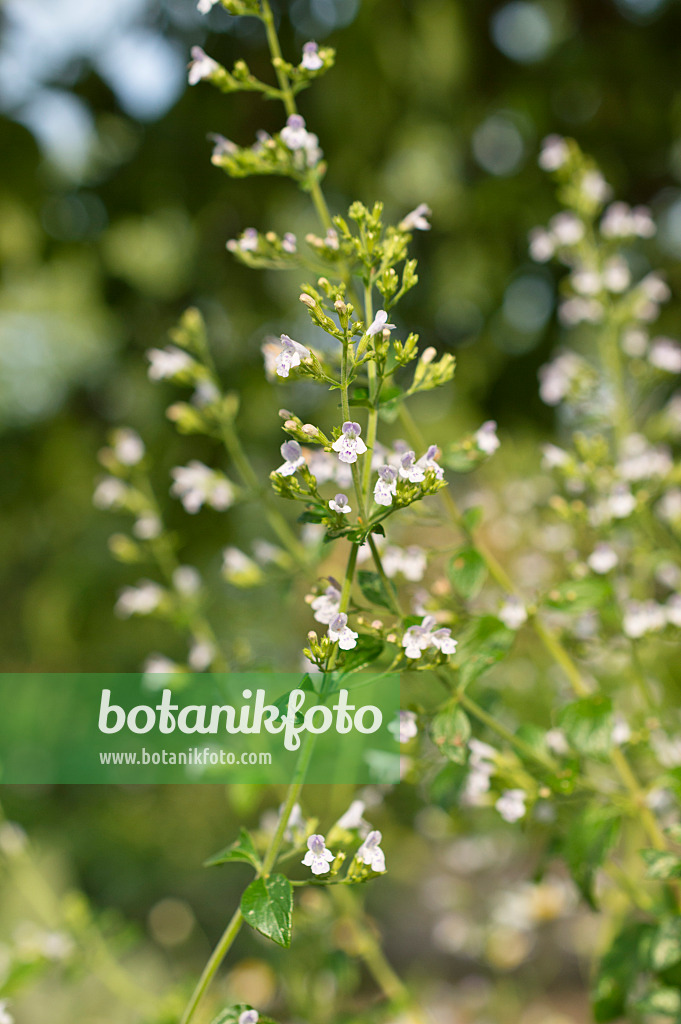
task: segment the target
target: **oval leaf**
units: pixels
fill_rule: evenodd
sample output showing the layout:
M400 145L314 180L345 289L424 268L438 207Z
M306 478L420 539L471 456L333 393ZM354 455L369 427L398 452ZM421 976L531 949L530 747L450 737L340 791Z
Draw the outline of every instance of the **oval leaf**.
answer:
M256 878L244 891L241 901L241 911L246 922L254 929L281 946L289 947L291 940L293 898L293 889L289 880L281 874L275 874L265 878Z

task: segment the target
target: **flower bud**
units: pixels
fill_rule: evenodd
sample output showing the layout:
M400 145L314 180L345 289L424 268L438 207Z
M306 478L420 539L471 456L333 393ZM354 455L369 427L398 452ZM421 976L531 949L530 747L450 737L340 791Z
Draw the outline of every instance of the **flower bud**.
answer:
M316 302L311 296L306 293L302 293L298 299L307 306L312 309L316 307Z

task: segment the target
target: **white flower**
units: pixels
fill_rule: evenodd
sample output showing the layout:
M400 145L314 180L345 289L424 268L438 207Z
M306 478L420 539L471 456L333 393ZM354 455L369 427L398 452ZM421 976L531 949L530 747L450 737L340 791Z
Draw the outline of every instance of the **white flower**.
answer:
M560 353L552 362L542 366L539 370L538 374L540 382L540 397L545 404L552 406L559 404L570 392L571 388L582 368L582 361L579 356L571 352Z
M296 235L290 232L284 234L282 241L282 247L284 251L290 254L296 253L297 249L297 240Z
M396 493L396 483L398 472L396 468L385 464L378 469L378 479L375 485L373 494L375 502L379 505L387 507L392 505L393 497Z
M0 1024L14 1024L14 1017L10 1013L8 1009L8 1005L9 1005L7 1000L0 1000Z
M360 847L355 855L357 860L370 867L372 871L379 873L385 872L386 868L384 854L379 845L382 840L382 836L381 832L377 830L373 830L369 834Z
M360 436L361 430L359 423L351 421L345 421L342 426L342 431L341 436L332 444L332 449L337 452L340 461L349 464L356 462L359 455L366 453L367 449L366 445Z
M257 250L259 242L259 236L256 229L249 227L244 230L238 241L234 240L228 241L227 248L231 251L236 251L249 252Z
M297 114L293 114L288 117L286 125L280 132L280 136L285 145L292 151L303 149L308 145L308 133L305 126L305 121L303 117Z
M281 343L282 349L278 356L276 363L276 372L279 376L284 378L288 377L291 369L299 365L303 359L311 359L311 353L307 348L292 339L287 334L281 334Z
M143 441L135 431L129 428L122 428L115 431L113 435L113 451L117 460L124 465L129 466L137 465L142 459L145 453L145 447Z
M145 661L143 670L145 674L153 675L158 674L169 675L179 671L179 667L177 663L163 655L155 653L150 655ZM146 688L156 688L156 683L149 684L145 681Z
M565 164L569 157L570 152L568 144L564 138L556 134L551 134L543 140L540 154L538 160L539 166L546 171L553 171L557 170Z
M319 834L312 834L307 841L308 851L303 859L301 863L306 866L310 867L314 875L320 875L328 873L335 856L330 850L326 849L324 836Z
M427 218L431 216L432 212L426 203L421 203L413 210L408 213L399 225L400 230L406 232L414 230L430 230L431 226Z
M648 356L650 363L657 368L666 372L676 374L681 373L681 346L676 342L669 338L661 337L653 340L650 349Z
M191 50L191 55L192 59L188 67L188 81L191 86L197 84L202 80L210 78L215 72L220 70L220 65L206 54L200 46L194 46Z
M597 295L602 289L603 283L600 275L595 271L582 268L575 271L571 276L571 282L575 291L582 295Z
M675 523L681 519L681 490L678 488L672 488L664 494L656 506L656 510L660 518L668 522Z
M222 573L226 580L233 585L247 587L256 585L262 581L262 571L255 561L237 547L229 546L223 550L223 558Z
M340 604L341 592L339 588L331 584L322 595L317 596L311 603L315 620L323 624L329 625L332 620L336 618L339 612Z
M677 627L681 627L681 594L675 594L670 597L665 606L665 614L668 623Z
M147 351L146 355L150 363L148 370L149 380L156 381L171 379L184 372L194 365L194 362L186 352L174 346L169 346L164 349L153 348Z
M294 474L299 468L305 464L305 461L300 444L294 440L288 440L281 445L280 452L285 461L276 471L278 473L284 476L289 476Z
M159 517L154 512L146 511L139 515L132 527L132 532L135 537L144 540L149 540L158 537L162 531L162 523Z
M608 260L605 265L603 272L603 282L606 288L611 292L618 294L626 290L629 286L631 282L631 274L627 263L620 257L615 256Z
M607 501L607 507L612 517L620 519L627 518L634 510L636 506L636 499L629 489L624 485L618 485L612 492Z
M222 512L234 503L234 488L230 481L222 474L213 470L198 460L192 460L187 466L174 468L170 473L175 481L171 488L171 494L180 499L186 511L191 514L197 513L204 504Z
M202 14L208 14L219 0L198 0L197 6L197 10Z
M612 196L612 189L600 172L596 170L589 170L583 173L580 184L583 194L590 200L601 203L606 201Z
M442 480L444 476L444 471L435 458L439 453L438 445L430 445L424 455L419 458L417 465L425 472L430 471L434 472L438 480Z
M612 742L618 746L629 742L631 735L631 730L628 723L622 714L618 712L613 716L613 726L611 736Z
M621 238L635 236L646 238L651 237L656 233L656 227L649 209L643 206L638 206L632 209L624 202L614 202L607 208L601 221L600 229L603 236L609 238Z
M569 753L570 749L565 733L560 728L551 728L545 735L545 741L547 746L550 751L558 756L565 756Z
M598 543L587 560L588 565L595 573L603 575L609 573L618 563L618 556L612 547L605 543Z
M417 462L414 450L407 450L400 456L399 473L400 477L414 483L422 482L425 478L425 468Z
M315 71L323 68L323 61L318 52L318 44L312 40L303 45L303 56L301 62L301 67L310 71Z
M155 582L146 580L141 582L135 587L126 587L121 591L115 607L115 613L122 617L128 617L132 615L149 615L157 609L164 595L164 589Z
M603 319L604 308L601 302L592 298L574 297L561 302L559 309L559 318L565 326L574 326L582 322L593 323L599 323Z
M434 616L425 616L420 625L410 626L405 632L402 639L402 645L405 649L405 656L410 659L418 659L428 648L433 647L446 655L454 654L458 642L452 638L450 629L444 628L433 631L436 620Z
M346 613L339 613L329 623L327 632L330 640L335 643L337 642L341 650L351 650L356 646L358 634L347 625L348 617Z
M575 244L583 238L585 231L584 225L582 221L576 214L566 211L557 214L550 220L549 227L553 235L556 239L559 245L570 246Z
M348 809L339 819L336 824L339 828L351 831L356 830L366 834L371 830L363 816L366 805L364 801L359 799L353 801Z
M386 547L383 557L383 564L386 575L391 579L400 572L409 582L418 582L422 580L427 568L427 557L425 552L417 546L413 545L403 549L393 546Z
M389 731L397 738L400 744L407 743L418 734L417 717L414 712L404 710L400 710L396 718L388 727Z
M634 328L624 331L621 342L623 351L632 358L642 358L647 352L649 338L645 330Z
M211 162L220 164L219 163L221 157L235 155L238 151L238 147L233 141L218 133L212 133L208 135L208 139L213 142L213 150L211 156Z
M669 300L671 296L671 290L661 274L656 272L653 272L646 275L639 283L639 287L648 299L655 303L663 303Z
M664 607L651 600L643 602L631 601L625 605L623 620L623 630L626 636L632 639L637 639L650 632L657 632L665 627L667 620L667 615Z
M366 334L369 336L373 336L385 330L390 330L394 329L396 325L387 323L388 315L386 311L381 309L377 312L373 321L366 330Z
M98 484L93 495L93 504L98 508L104 510L110 509L124 504L128 492L128 488L123 481L114 477L105 477Z
M526 800L526 793L520 789L510 789L503 792L501 797L496 801L495 806L497 810L505 821L511 823L515 822L524 817L526 810L525 802Z
M348 502L347 496L343 493L337 493L334 498L329 501L329 508L340 514L349 514L352 510Z
M515 630L519 629L527 620L528 616L525 606L517 596L512 596L507 599L498 612L498 617L508 629Z
M529 251L532 259L537 262L543 263L547 262L553 257L556 247L556 241L554 237L551 233L540 227L536 227L529 232Z
M564 449L552 444L546 444L541 447L542 457L542 468L549 470L562 467L569 461L569 455Z
M240 1013L237 1024L258 1024L259 1019L259 1015L257 1011L253 1009L249 1009Z
M500 442L497 436L497 423L493 420L488 420L477 431L474 436L476 444L479 450L488 455L493 454L500 446Z
M172 578L173 585L177 592L184 596L194 596L200 591L202 583L201 575L195 567L188 565L180 565L173 571Z

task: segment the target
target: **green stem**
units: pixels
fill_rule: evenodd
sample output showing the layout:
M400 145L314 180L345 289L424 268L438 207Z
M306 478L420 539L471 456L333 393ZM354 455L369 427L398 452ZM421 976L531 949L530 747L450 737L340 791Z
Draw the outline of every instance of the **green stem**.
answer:
M370 407L368 416L367 431L367 442L368 451L365 459L362 484L367 506L370 500L372 463L373 450L376 444L377 434L378 416L377 374L375 362L371 358L367 363L368 386ZM372 286L371 279L365 285L364 298L365 330L373 320L373 309Z

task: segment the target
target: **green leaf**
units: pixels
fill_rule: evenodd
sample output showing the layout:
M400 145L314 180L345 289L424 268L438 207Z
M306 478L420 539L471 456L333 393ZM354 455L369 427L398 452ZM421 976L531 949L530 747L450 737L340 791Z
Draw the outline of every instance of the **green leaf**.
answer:
M359 636L356 646L345 654L344 669L346 673L350 671L356 671L373 662L381 655L384 646L383 641L376 637L366 636Z
M391 582L388 582L392 592L389 592L380 576L376 573L369 571L359 571L357 575L360 588L364 596L370 603L390 609L395 608L395 589Z
M662 922L653 935L650 946L650 964L655 971L664 971L681 961L681 917L675 917Z
M594 577L585 579L565 582L552 589L546 597L545 602L548 607L559 611L580 613L600 607L611 597L612 591L610 583L607 579Z
M643 1013L678 1018L681 1013L681 992L678 988L661 987L651 991L644 997L635 1003L636 1009Z
M245 829L241 827L238 839L223 850L209 858L204 863L205 868L231 862L246 862L251 864L258 870L260 866L260 860L250 833Z
M254 1009L248 1004L242 1003L223 1009L213 1021L212 1024L238 1024L239 1016L246 1011ZM259 1014L258 1019L258 1024L276 1024L271 1018Z
M471 734L471 727L468 717L460 707L453 707L440 712L434 719L431 725L431 736L438 749L451 761L457 764L465 763L467 751L467 742Z
M650 925L637 922L627 924L615 938L610 948L604 955L598 968L592 993L592 1000L594 1019L599 1024L615 1020L625 1015L629 993L638 983L638 973L641 968L642 950L646 945L651 929Z
M476 529L483 519L484 511L481 506L472 506L464 511L462 516L464 524L468 530L472 531Z
M473 598L480 592L487 574L486 562L475 548L470 547L462 549L453 555L448 566L448 574L454 588L461 596L467 599Z
M681 877L681 860L676 854L666 851L661 851L650 849L645 849L640 851L643 858L646 864L646 874L647 878L655 880L667 880Z
M602 864L617 840L621 827L621 817L619 813L609 812L598 806L588 806L576 820L571 821L564 847L566 861L576 883L587 901L595 909L593 886L596 871Z
M582 699L567 705L559 713L557 723L563 730L572 747L582 754L597 757L607 756L611 746L613 724L612 717L612 703L610 699L599 695Z
M483 616L475 621L459 637L459 645L457 649L457 660L460 665L460 682L465 687L506 656L515 641L515 632L507 628L495 616Z
M265 878L256 878L245 890L241 899L241 911L245 920L251 927L276 943L284 947L290 946L292 925L293 889L289 880L284 875L275 874Z

